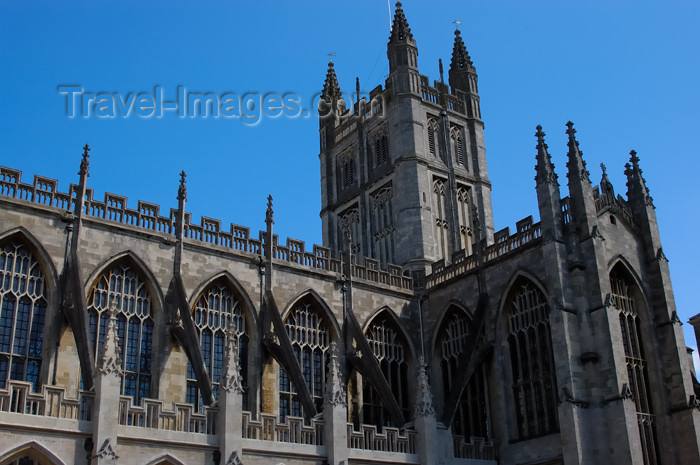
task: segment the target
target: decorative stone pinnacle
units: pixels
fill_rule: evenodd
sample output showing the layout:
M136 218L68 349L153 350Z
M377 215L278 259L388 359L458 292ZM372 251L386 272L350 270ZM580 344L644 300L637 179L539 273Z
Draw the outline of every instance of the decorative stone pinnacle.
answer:
M582 153L579 147L579 144L575 137L576 132L571 121L566 122L567 129L566 133L569 137L568 145L569 149L568 156L569 160L567 164L569 170L568 174L569 182L576 181L586 181L590 184L590 174L586 168L586 164L582 157Z
M341 95L340 88L334 67L332 59L328 64L328 68L321 97L327 104L331 104L336 101L340 99Z
M274 224L273 215L274 217L273 205L272 200L273 202L273 197L269 194L267 200L268 200L266 213L266 223L273 224Z
M81 176L89 177L89 153L90 149L87 142L83 148L82 161L81 159L80 169L78 173Z
M639 164L640 159L639 159L635 150L630 150L630 163L625 164L625 174L628 179L627 185L628 187L628 199L631 200L631 195L640 198L646 206L654 207L652 198L649 193L649 189L648 189Z
M221 382L221 388L228 392L239 393L244 393L243 380L240 371L240 363L238 351L238 339L236 332L235 324L232 318L225 332L226 336L226 345L223 362Z
M473 67L473 63L469 55L463 40L461 36L461 32L456 28L451 65L451 69L456 70L461 69L467 67Z
M601 162L600 165L602 172L602 173L605 177L606 173L606 168L605 164Z
M402 8L402 4L399 0L396 5L389 43L394 43L405 40L408 41L413 41L413 37Z
M114 373L120 376L122 372L121 367L121 361L119 357L119 342L117 322L116 318L117 310L117 300L113 298L110 302L108 311L109 317L103 343L101 347L97 363L98 373L110 374Z
M542 130L542 126L538 125L536 128L537 146L536 165L535 169L537 173L535 179L537 184L549 184L558 185L558 177L555 172L553 163L551 162L551 158L548 152L548 147L544 140L545 134Z
M431 416L436 414L433 406L431 390L428 382L426 370L426 364L423 356L421 355L418 360L417 399L416 397L415 412L416 416Z
M178 195L177 199L180 200L187 200L186 178L187 176L184 170L182 170L180 174L180 183L178 191Z
M330 345L330 355L326 385L326 398L331 405L338 406L347 406L345 390L343 386L338 359L338 350L336 342L334 340Z

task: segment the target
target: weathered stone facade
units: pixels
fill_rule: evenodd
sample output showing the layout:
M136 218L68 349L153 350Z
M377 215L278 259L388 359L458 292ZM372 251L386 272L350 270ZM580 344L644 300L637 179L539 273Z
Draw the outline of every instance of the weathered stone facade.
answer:
M320 121L323 245L307 251L303 242L290 239L282 246L274 232L273 199L268 200L265 231L253 238L247 228L206 218L194 225L186 208L186 176L181 174L177 208L162 214L158 205L143 202L129 209L125 197L109 194L99 202L88 185L89 147L85 146L77 184L61 193L55 180L38 176L29 185L11 168L0 169L0 464L335 464L695 464L700 463L700 413L695 380L675 309L667 262L661 246L653 204L634 151L627 167L627 199L616 194L605 173L598 187L592 186L572 123L568 123L568 197L563 198L541 127L537 127L536 182L540 222L528 217L516 223L517 232L494 231L475 67L457 30L448 77L432 84L417 69L418 49L399 2L388 47L390 73L385 84L352 104L343 102L332 62L323 88L324 116Z

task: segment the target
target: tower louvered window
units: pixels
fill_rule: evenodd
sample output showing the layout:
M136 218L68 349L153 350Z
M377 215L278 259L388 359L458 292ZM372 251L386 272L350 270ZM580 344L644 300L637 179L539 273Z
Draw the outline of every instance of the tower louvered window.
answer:
M355 159L351 156L347 156L341 159L341 184L344 189L351 187L355 182Z
M248 410L247 394L248 366L248 336L246 332L246 324L241 302L234 295L224 281L219 280L207 288L198 298L193 313L193 319L198 335L205 366L210 377L214 399L218 399L218 390L222 371L227 329L231 328L234 332L233 337L237 338L240 370L243 381L244 393L242 399L242 410ZM194 405L198 411L202 411L203 403L197 383L196 376L190 361L188 359L187 378L187 390L186 401Z
M44 278L40 266L27 247L17 242L11 242L0 248L0 388L6 388L8 380L17 380L31 382L35 391L37 387L42 361L42 352L44 323L47 304Z
M435 227L436 251L436 260L447 258L448 250L448 233L449 223L447 217L446 196L446 192L444 184L442 180L436 179L433 184L433 203Z
M438 155L437 134L438 128L437 121L432 118L428 118L428 146L429 152L432 156L436 157Z
M329 357L330 337L326 320L308 303L301 303L295 307L285 321L285 326L303 377L312 397L317 411L321 412L323 404L323 389L325 385L326 368ZM303 412L296 388L284 368L280 367L279 373L280 421L284 422L287 416L301 417Z
M489 438L489 430L487 396L487 382L484 367L480 366L474 373L468 382L460 400L452 425L453 434L468 439L474 437ZM458 374L459 361L465 357L465 349L470 333L470 321L462 311L453 308L449 312L442 327L437 350L440 357L440 363L444 396L442 398L447 398Z
M388 140L386 134L380 134L375 140L374 146L375 158L375 166L380 166L384 164L388 161Z
M383 374L399 406L403 410L404 418L408 420L409 416L408 405L408 365L406 359L406 352L405 343L392 322L387 319L382 319L372 323L367 332L367 338L375 356L379 363ZM392 425L391 419L377 391L367 380L363 378L363 422L380 426L403 426L401 425Z
M372 245L373 251L373 257L377 259L384 265L394 262L395 245L394 244L394 234L395 228L393 220L393 208L392 204L393 192L392 184L388 184L371 194L371 204L372 208L371 225L371 230L374 240Z
M149 397L151 389L151 353L153 337L153 321L151 315L151 302L143 279L128 263L122 262L111 267L98 278L88 297L88 310L91 339L96 355L103 344L109 317L109 307L113 299L116 303L117 313L116 317L122 373L121 390L122 395L131 396L138 405L144 397Z
M642 334L638 311L641 306L637 296L639 292L635 283L621 265L617 265L610 274L611 288L615 305L619 311L619 318L630 389L634 398L644 461L644 465L654 465L658 463L658 452L656 446L656 418L654 414L649 383L648 366L644 351Z
M465 153L463 138L461 129L455 127L451 129L450 139L451 137L452 151L456 162L460 167L466 168L465 158L464 151Z
M536 437L552 433L558 430L558 424L556 400L556 380L554 368L549 319L550 310L544 295L532 282L522 278L515 283L507 301L506 308L508 312L508 343L510 355L514 402L519 435L521 439Z

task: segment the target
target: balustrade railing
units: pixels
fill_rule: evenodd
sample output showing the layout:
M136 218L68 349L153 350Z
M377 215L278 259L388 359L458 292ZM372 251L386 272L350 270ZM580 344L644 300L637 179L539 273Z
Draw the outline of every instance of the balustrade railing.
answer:
M65 397L65 388L54 386L43 386L40 392L32 392L32 383L9 380L5 390L0 390L0 411L24 414L78 420L91 420L92 409L94 394L89 392L81 391L77 400Z
M498 453L497 445L491 441L487 441L482 438L471 437L468 442L463 436L453 435L454 447L454 456L457 458L471 459L488 460L496 460Z
M316 445L323 445L323 433L324 421L311 419L309 426L305 424L303 418L287 416L284 423L279 423L277 415L262 413L259 420L253 420L250 412L243 411L242 414L242 435L244 439L251 439L299 444Z
M348 423L347 427L348 447L352 449L412 454L416 453L415 443L416 431L408 429L404 430L399 430L398 428L384 427L381 433L376 426L372 425L360 424L360 431L356 431L352 423Z
M131 397L121 396L119 402L119 421L120 425L204 434L216 434L216 424L218 412L217 407L205 407L202 413L197 412L192 404L183 404L177 403L173 404L173 410L167 410L163 408L163 402L152 399L142 399L142 405L133 405Z

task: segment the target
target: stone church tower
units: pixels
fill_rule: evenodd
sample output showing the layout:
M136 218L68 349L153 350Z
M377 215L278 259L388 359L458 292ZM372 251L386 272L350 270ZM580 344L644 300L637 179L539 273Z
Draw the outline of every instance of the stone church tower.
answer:
M320 122L323 238L328 248L342 250L345 246L343 227L350 229L354 253L379 260L382 264L393 263L424 273L434 261L451 262L452 254L460 250L471 251L477 242L492 243L494 233L489 182L486 161L476 71L460 34L456 30L448 83L444 82L441 63L441 79L430 86L428 77L420 74L418 66L418 48L399 2L397 6L387 50L390 71L384 91L379 87L370 92L369 98L353 102L343 102L334 67L330 62L322 96L328 107Z

